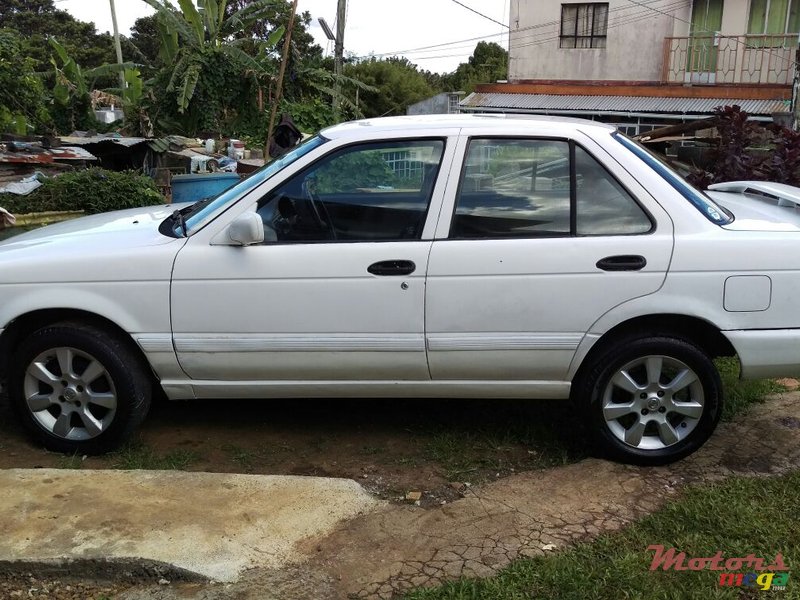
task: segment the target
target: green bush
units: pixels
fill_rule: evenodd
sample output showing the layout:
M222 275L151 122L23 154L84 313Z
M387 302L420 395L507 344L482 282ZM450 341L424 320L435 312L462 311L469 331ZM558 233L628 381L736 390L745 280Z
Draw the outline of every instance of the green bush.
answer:
M152 179L132 171L120 172L107 171L99 168L92 168L68 173L44 180L42 186L27 196L21 196L10 194L0 194L0 206L14 214L21 214L50 211L84 211L91 214L121 209L138 207L165 203L165 199L159 192Z

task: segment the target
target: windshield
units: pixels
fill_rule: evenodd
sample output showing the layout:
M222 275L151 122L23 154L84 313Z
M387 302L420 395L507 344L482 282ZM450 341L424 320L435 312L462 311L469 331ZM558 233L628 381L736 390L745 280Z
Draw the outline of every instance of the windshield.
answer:
M276 174L291 163L328 141L325 137L317 135L291 150L279 158L267 164L244 179L223 191L215 197L199 201L190 207L184 215L187 233L200 226L211 216L230 202L253 189ZM173 226L175 235L183 235L182 226L176 222Z
M729 223L733 220L724 210L706 195L692 186L659 157L641 145L619 132L614 132L612 136L654 170L695 207L708 219L718 225L724 225Z

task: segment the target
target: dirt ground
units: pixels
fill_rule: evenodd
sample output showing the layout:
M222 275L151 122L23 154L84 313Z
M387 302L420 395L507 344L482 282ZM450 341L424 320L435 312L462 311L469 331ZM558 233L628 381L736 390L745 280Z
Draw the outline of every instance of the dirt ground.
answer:
M404 502L409 492L421 492L421 506L434 506L460 497L464 488L519 472L573 462L587 454L566 402L539 402L512 400L353 400L231 401L156 402L137 438L117 452L106 456L73 457L47 452L28 441L5 403L0 406L0 469L49 467L96 469L117 468L180 469L192 471L328 476L354 479L380 498Z

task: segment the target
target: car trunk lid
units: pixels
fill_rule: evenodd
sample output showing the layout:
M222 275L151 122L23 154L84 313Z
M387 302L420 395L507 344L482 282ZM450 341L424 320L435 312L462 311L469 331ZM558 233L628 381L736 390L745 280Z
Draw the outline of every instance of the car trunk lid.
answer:
M741 231L767 231L800 232L800 188L778 183L754 181L737 181L710 185L707 193L715 201L731 212L735 217L732 222L723 226L725 229Z

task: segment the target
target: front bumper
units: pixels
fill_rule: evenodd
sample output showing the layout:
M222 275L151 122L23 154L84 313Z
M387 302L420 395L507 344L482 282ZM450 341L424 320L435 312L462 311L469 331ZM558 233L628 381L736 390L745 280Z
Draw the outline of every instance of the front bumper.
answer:
M722 332L728 339L735 349L739 357L741 365L741 377L747 379L782 377L800 377L800 329L777 329L775 330L734 330Z

